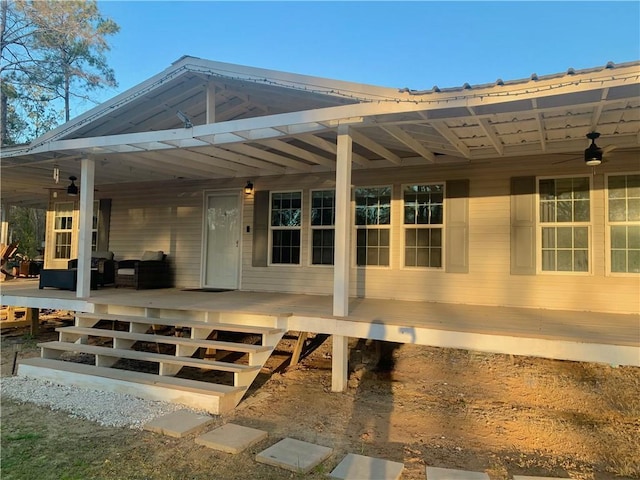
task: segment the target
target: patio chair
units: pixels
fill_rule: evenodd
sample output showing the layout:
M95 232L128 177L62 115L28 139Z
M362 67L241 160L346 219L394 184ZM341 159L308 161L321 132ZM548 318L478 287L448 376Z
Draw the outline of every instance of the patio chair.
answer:
M116 283L115 282L115 264L113 252L107 251L93 251L91 254L91 270L95 270L97 273L97 285L102 286ZM78 259L73 259L68 261L68 269L77 269L78 265Z
M140 260L126 260L118 261L115 274L115 287L131 287L137 289L168 288L173 287L170 266L165 254L161 251L145 251Z
M2 275L2 279L13 279L14 277L12 272L7 271L7 267L10 259L14 257L17 251L18 247L18 243L12 243L8 245L3 245L0 254L0 271Z

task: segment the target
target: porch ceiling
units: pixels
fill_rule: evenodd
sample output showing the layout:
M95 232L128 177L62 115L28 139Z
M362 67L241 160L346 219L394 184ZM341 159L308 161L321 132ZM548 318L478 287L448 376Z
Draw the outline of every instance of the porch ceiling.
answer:
M640 62L513 82L424 92L402 91L364 86L358 89L343 82L328 83L296 75L293 81L285 74L261 78L262 71L247 68L232 75L213 74L202 67L210 64L196 62L198 68L185 68L168 79L152 78L133 96L117 98L103 106L101 110L62 127L27 146L3 149L2 156L1 194L6 203L46 204L49 188L66 188L68 175L80 176L80 159L89 155L96 159L96 187L130 182L247 177L335 170L337 126L351 124L355 169L448 163L466 163L488 159L575 152L577 163L588 144L585 134L596 130L602 135L597 144L606 151L640 147ZM207 90L215 93L215 123L207 123ZM185 128L175 114L179 109L190 118L193 127ZM52 177L54 166L60 169L60 184L56 185Z

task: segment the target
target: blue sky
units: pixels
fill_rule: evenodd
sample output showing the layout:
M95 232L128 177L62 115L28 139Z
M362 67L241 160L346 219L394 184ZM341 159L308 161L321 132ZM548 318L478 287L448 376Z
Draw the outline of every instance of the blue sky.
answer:
M161 71L184 54L219 61L390 87L424 89L494 82L498 78L505 80L528 78L533 72L542 75L604 65L609 61L621 63L640 59L640 2L454 2L292 2L126 1L102 0L97 3L102 13L120 25L120 33L112 37L108 61L115 72L120 88L100 93L99 100L106 100Z

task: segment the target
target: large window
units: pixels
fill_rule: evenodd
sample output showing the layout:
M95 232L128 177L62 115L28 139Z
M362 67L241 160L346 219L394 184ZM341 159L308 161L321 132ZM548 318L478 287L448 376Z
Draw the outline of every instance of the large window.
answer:
M302 196L301 192L275 192L271 194L271 264L300 264L300 250L302 207Z
M54 259L70 259L71 256L74 203L72 202L55 203L54 210L54 237L55 241L54 250Z
M334 265L335 223L335 190L311 191L311 224L312 246L312 264L317 265Z
M612 273L640 273L640 173L631 175L621 175L609 176L607 185L608 197L608 218L610 241L610 268Z
M539 197L541 249L541 270L547 272L589 272L590 208L590 198L589 177L573 177L575 178L539 179Z
M381 187L355 188L355 216L356 230L356 262L358 266L374 265L385 266L390 265L390 236L391 214L391 185Z
M435 184L433 185L415 185L405 186L403 191L404 197L405 267L423 267L442 268L444 201L444 184Z

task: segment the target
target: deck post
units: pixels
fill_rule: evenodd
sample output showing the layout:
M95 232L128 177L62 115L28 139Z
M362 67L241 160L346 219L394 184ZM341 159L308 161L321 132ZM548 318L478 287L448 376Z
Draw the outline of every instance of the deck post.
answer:
M336 179L335 216L334 284L333 295L333 315L343 317L349 314L349 291L351 220L350 210L351 198L352 142L348 125L340 125L338 129ZM348 337L338 335L334 335L332 343L332 391L339 392L345 390L347 383L348 361Z
M81 298L86 298L90 296L91 271L91 251L93 219L94 188L95 182L95 161L91 158L82 158L81 163L80 196L79 213L78 257L76 297Z

